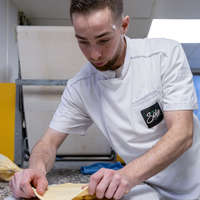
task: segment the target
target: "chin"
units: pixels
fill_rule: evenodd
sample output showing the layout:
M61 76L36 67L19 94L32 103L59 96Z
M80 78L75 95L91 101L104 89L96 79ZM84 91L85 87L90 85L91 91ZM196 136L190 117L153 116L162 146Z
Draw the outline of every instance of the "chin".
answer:
M96 69L100 71L108 71L109 70L107 66L97 66L93 64Z

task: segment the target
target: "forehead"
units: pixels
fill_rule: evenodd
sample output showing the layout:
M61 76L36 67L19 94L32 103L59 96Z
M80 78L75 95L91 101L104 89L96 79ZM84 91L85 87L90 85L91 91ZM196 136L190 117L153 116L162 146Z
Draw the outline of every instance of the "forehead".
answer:
M111 32L113 31L113 27L115 24L113 21L112 13L111 13L110 9L106 8L104 9L96 10L88 13L86 14L78 13L74 13L72 17L74 27L76 34L80 35L84 37L89 37L93 35L98 35L105 31L108 32L108 31Z

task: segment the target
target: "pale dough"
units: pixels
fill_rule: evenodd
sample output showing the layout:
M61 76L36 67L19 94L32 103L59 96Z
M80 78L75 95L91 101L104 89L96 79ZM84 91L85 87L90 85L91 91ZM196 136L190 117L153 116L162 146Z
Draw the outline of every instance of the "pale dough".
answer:
M65 183L67 184L52 185L48 186L48 188L46 192L45 192L43 196L41 196L35 191L37 190L33 188L35 194L39 199L44 200L71 200L75 197L77 196L84 191L87 191L87 188L83 189L81 188L86 185L84 184L79 184Z
M9 181L15 173L16 172L20 171L21 169L7 157L1 154L0 155L0 180Z

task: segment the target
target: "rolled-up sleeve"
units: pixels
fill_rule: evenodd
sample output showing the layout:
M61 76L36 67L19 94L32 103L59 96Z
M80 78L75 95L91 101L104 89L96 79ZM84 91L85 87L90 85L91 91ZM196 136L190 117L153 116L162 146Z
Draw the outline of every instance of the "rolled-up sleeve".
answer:
M88 115L86 111L79 95L75 89L70 84L66 86L66 87L61 98L61 101L50 123L49 127L60 132L66 133L69 134L77 134L84 135L89 126L92 124L92 121Z
M168 46L168 54L167 54L163 57L163 61L161 65L161 77L163 92L162 97L163 95L163 108L165 111L170 110L194 110L198 108L197 99L194 86L192 74L186 57L182 47L179 43L173 42L172 43L172 44Z

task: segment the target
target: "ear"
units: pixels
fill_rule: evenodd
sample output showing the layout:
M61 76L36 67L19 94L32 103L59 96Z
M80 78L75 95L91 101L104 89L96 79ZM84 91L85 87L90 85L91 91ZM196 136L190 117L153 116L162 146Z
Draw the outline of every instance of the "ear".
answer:
M124 16L126 17L123 17L121 26L122 32L122 34L125 34L127 32L130 20L130 17L128 16Z

